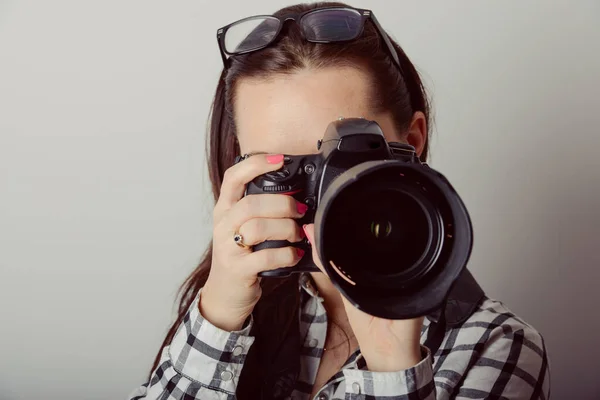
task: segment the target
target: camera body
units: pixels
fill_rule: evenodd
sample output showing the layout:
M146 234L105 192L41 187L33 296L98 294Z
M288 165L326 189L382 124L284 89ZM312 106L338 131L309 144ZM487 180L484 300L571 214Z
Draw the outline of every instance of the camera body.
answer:
M339 291L356 307L374 316L391 319L403 319L424 315L440 306L469 259L472 247L472 228L469 216L459 196L444 176L420 161L413 147L404 143L388 142L377 122L359 118L341 118L329 124L322 139L318 141L316 154L284 155L284 164L281 169L258 176L246 186L245 195L262 194L286 194L307 205L308 210L298 224L315 223L314 245L327 275ZM261 277L285 277L298 272L321 272L313 263L310 244L306 239L302 242L266 241L253 247L254 252L267 248L294 246L307 251L296 266L261 272Z
M246 195L272 193L289 195L308 206L307 212L298 222L302 224L313 223L317 208L321 197L336 178L356 165L369 161L394 159L409 163L427 165L420 162L412 146L396 142L387 143L380 127L376 122L360 118L341 118L328 125L323 137L317 144L318 153L302 155L284 155L284 166L279 170L261 175L247 185ZM310 252L310 244L306 241L293 244L286 241L268 241L253 247L256 250L294 245L308 252L295 268L283 268L262 272L259 276L281 277L300 272L317 272L321 271L314 265Z

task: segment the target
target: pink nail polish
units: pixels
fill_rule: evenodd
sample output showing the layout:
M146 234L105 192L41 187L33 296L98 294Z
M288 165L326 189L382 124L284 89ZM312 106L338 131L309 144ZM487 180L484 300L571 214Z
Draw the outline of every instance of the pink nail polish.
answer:
M299 257L302 258L304 256L305 252L305 251L299 248L296 248L296 251Z
M282 162L284 158L284 155L282 154L279 154L275 155L270 155L266 157L268 163L271 164L277 164Z
M306 204L299 202L297 202L297 210L300 214L304 214L308 209L308 206Z

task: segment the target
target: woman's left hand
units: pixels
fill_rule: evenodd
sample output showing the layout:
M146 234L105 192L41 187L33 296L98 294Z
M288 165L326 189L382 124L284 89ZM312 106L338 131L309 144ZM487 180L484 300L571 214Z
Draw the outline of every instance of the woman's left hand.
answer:
M373 316L358 309L349 302L344 296L340 294L350 323L359 345L362 354L367 364L367 370L375 372L390 372L403 370L413 367L421 361L420 340L421 330L424 317L404 320L389 320ZM310 242L314 244L314 223L303 226ZM316 251L316 247L312 246L312 253L315 264L323 271L323 267Z

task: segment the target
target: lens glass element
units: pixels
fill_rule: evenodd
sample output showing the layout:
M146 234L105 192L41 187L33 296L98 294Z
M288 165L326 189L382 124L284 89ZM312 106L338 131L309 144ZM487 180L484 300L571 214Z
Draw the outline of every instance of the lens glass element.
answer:
M420 200L422 196L414 185L408 185L401 181L394 183L387 181L374 184L369 178L356 182L344 188L333 201L325 218L323 244L328 250L329 259L336 267L353 280L370 275L375 275L379 278L386 276L394 276L418 267L419 263L427 252L432 241L431 218Z

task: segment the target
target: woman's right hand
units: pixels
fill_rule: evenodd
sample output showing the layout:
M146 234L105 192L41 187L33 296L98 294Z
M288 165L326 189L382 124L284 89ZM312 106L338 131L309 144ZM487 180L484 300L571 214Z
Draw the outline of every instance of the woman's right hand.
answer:
M280 194L260 194L244 196L245 185L259 175L279 169L283 164L283 155L261 155L253 155L231 167L225 172L220 195L214 209L213 218L213 243L212 264L208 279L201 292L199 306L202 316L215 326L227 331L235 331L240 329L260 298L261 292L259 272L296 265L303 255L303 251L294 247L263 249L254 252L239 246L233 241L236 233L242 234L244 244L252 246L267 240L287 240L291 242L299 242L304 236L302 230L294 220L303 216L307 209L306 205L296 201L293 197Z

